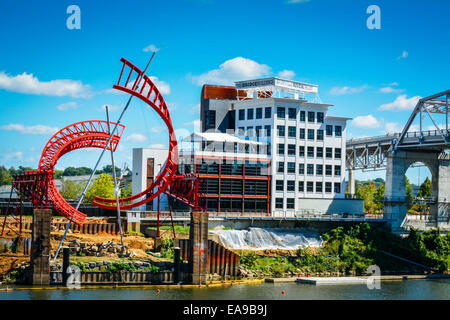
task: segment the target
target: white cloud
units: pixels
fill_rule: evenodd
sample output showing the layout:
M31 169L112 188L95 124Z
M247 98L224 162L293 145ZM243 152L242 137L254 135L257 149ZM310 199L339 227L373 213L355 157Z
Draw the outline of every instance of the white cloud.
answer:
M44 125L25 126L22 124L9 124L0 127L1 130L14 131L18 132L22 134L26 134L45 135L52 135L58 131L58 128L54 127L51 127Z
M255 61L241 57L236 57L236 58L228 60L221 64L218 69L214 69L197 76L190 76L193 82L198 85L202 85L209 83L224 85L232 85L234 81L245 80L267 75L271 74L271 68L264 64L260 64Z
M158 89L161 94L165 95L169 95L171 91L170 85L166 82L158 79L158 77L154 76L149 76L150 79L155 85ZM132 88L136 80L136 76L135 78L129 80L127 86L127 88ZM142 95L146 96L148 93L150 88L147 84L144 90L143 89ZM143 81L142 79L140 86L144 85L143 84Z
M162 94L166 94L166 95L170 94L171 90L170 86L168 83L158 79L158 77L152 76L148 77L152 80L160 92Z
M347 86L341 87L334 87L330 90L330 94L335 95L341 95L352 94L361 92L367 88L369 86L367 85L366 84L359 87L351 87Z
M79 105L75 102L67 102L69 103L64 103L57 106L56 108L61 111L65 111L73 109L75 109L79 108Z
M19 151L17 152L13 152L7 153L3 155L3 158L5 161L14 160L22 161L23 159L23 153Z
M81 81L78 81L66 79L62 79L47 81L41 81L31 73L29 74L25 72L15 76L11 76L0 70L0 89L3 89L7 91L29 94L33 94L51 96L69 96L75 98L88 98L92 96L92 93L90 85L83 85Z
M393 83L389 83L388 86L397 86L400 84L397 82L391 82Z
M142 50L145 52L158 52L160 49L155 46L154 44L151 44L149 45Z
M384 87L379 90L380 92L385 93L399 93L405 91L402 89L397 89L390 87L392 86L386 86L388 87Z
M409 53L407 51L403 51L401 55L398 57L397 56L397 60L404 59L408 57Z
M408 99L406 94L405 94L397 96L397 97L393 102L380 105L379 110L383 110L398 111L412 110L414 108L418 101L421 97L420 96L416 96L409 98Z
M278 73L278 75L279 77L287 79L293 79L295 76L295 72L291 70L283 70Z
M364 116L358 116L353 119L352 124L353 126L361 128L376 128L381 126L380 122L371 114Z
M397 133L402 131L403 129L399 123L393 122L387 122L385 125L385 133Z
M385 125L384 132L387 133L391 134L394 133L400 133L402 132L404 128L404 124L400 124L396 122L386 122ZM412 124L408 130L408 132L414 132L419 130L418 126L414 124Z
M147 138L142 134L136 133L134 133L125 138L125 141L130 142L142 142L146 141Z

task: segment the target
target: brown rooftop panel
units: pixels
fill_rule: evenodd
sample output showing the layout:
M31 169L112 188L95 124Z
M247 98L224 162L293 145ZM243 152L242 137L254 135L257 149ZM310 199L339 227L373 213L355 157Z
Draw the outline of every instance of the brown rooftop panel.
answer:
M237 92L235 87L231 86L206 85L204 85L202 91L202 97L205 99L230 99L235 100L236 98Z

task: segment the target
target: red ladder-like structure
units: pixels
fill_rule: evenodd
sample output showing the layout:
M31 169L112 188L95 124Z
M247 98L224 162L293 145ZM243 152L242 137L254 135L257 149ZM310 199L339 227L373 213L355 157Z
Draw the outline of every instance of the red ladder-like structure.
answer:
M30 200L35 208L47 208L51 206L61 215L79 225L83 224L87 215L79 211L69 204L60 194L55 184L53 176L53 169L59 159L67 153L77 149L93 147L115 151L121 138L125 127L119 124L118 128L114 133L109 145L106 145L110 137L107 121L92 120L75 123L64 128L53 135L44 148L37 171L28 171L23 174L14 177L13 188L20 196L20 209L22 200ZM112 88L131 94L147 103L160 117L166 125L169 133L169 148L168 157L163 168L155 181L143 191L130 197L119 199L120 209L131 209L149 202L160 196L163 192L169 196L189 206L195 210L202 210L198 204L198 177L191 175L184 176L176 175L178 158L177 142L168 108L161 93L151 79L138 68L122 57L122 70L117 83ZM110 199L95 197L92 204L101 208L113 210L117 208L116 199ZM7 222L8 208L5 217L2 230L2 234ZM138 90L138 84L141 79L142 84ZM114 127L115 123L110 122Z

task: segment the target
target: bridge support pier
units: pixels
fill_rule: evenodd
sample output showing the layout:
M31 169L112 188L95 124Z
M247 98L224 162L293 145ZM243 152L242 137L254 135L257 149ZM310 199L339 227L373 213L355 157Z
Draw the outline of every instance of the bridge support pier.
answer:
M407 205L405 176L408 169L414 162L421 162L430 169L432 176L432 184L431 197L433 201L429 205L430 219L436 222L435 227L439 227L439 223L448 223L449 211L450 189L450 160L442 159L439 158L440 153L436 153L411 151L397 151L387 154L387 163L385 193L384 218L391 219L390 223L392 231L399 231L403 229L407 214Z
M33 217L32 243L31 248L31 284L36 285L49 285L50 281L50 241L51 225L52 209L35 209Z
M354 197L356 192L355 179L355 170L352 169L348 169L348 194L352 197Z
M208 214L205 212L201 212L194 210L191 214L189 245L190 254L189 269L191 281L192 284L206 284L208 269Z

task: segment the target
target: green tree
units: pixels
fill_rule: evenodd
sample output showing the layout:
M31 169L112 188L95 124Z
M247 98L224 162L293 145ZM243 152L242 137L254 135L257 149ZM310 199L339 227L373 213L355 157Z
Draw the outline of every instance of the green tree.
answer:
M12 183L12 178L10 173L4 166L0 166L0 185L11 185Z
M356 191L356 193L357 197L364 200L364 207L365 211L374 211L375 207L374 196L375 198L375 193L377 189L375 185L370 183L370 184L365 185L363 186L359 186Z
M81 183L74 183L73 181L69 180L64 180L62 186L61 195L67 200L79 199L79 197L80 197L84 187Z
M427 177L423 183L421 185L419 190L417 194L417 197L431 197L431 189L432 185L431 180Z
M95 195L96 196L112 199L115 198L114 189L114 182L112 176L108 174L101 174L93 183L88 189L84 198L84 202L91 203Z
M98 171L98 173L104 173L111 174L111 176L113 172L112 169L112 165L107 165L103 167L102 170ZM116 166L115 168L116 174L116 176L119 176L120 174L121 169Z
M406 199L408 204L407 205L408 210L410 210L412 206L412 202L414 199L413 191L412 186L407 176L405 176L406 190Z
M377 211L382 211L384 208L384 201L385 191L385 187L384 185L380 185L377 189L374 195L374 200L375 206Z
M63 175L64 176L76 176L89 175L92 173L92 169L85 167L77 167L79 168L72 167L68 167L64 170Z
M124 198L129 197L132 195L132 183L129 183L128 187L127 188L123 188L121 189L120 198Z

